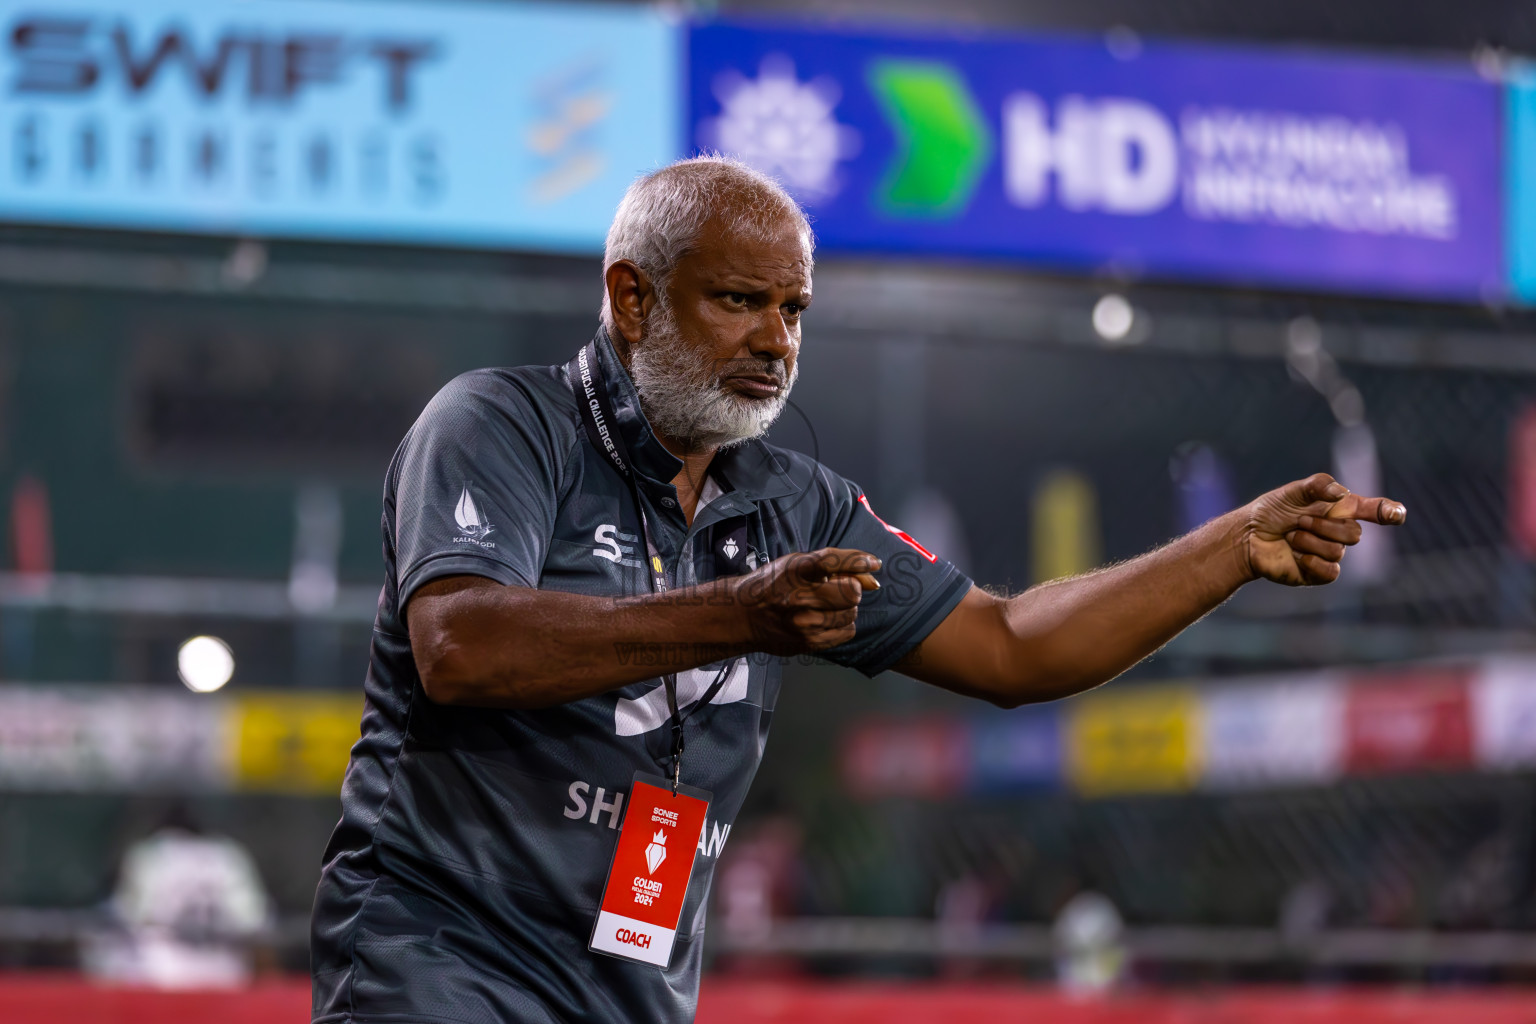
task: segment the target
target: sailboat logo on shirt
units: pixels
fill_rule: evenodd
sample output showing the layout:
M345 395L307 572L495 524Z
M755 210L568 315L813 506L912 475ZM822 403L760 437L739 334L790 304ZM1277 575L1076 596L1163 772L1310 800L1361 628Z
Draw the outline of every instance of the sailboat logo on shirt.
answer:
M454 509L454 517L461 535L454 541L458 543L472 543L485 548L494 548L495 544L484 539L494 531L494 527L485 523L466 485Z

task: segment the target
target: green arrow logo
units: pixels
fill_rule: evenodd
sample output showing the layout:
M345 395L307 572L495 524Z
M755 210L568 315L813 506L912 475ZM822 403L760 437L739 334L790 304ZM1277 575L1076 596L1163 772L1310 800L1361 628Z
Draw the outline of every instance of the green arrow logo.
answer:
M897 135L898 150L877 194L877 204L887 212L895 216L945 218L962 212L993 153L993 139L963 79L947 64L897 60L879 60L870 64L870 86Z

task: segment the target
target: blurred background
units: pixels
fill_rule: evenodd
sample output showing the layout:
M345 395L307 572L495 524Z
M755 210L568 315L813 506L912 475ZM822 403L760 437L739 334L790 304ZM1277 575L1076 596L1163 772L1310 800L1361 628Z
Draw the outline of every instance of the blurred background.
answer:
M85 0L67 7L0 0L0 558L0 1015L12 1019L307 1019L307 916L352 739L381 573L382 476L398 439L441 384L475 366L563 362L594 331L603 233L633 176L699 150L729 152L780 178L808 208L819 236L816 289L793 407L773 434L861 483L883 515L987 585L1014 590L1140 553L1271 487L1321 469L1410 507L1406 528L1367 535L1335 587L1250 587L1110 688L1063 703L1002 713L889 674L871 681L815 662L790 663L772 741L747 810L710 848L719 858L701 1020L932 1019L1164 1020L1379 1019L1407 998L1423 1020L1527 1020L1536 960L1536 315L1536 72L1536 12L1517 2L1212 4L1190 0L762 0L682 6L398 0ZM140 1004L84 978L143 989L233 987L246 997Z

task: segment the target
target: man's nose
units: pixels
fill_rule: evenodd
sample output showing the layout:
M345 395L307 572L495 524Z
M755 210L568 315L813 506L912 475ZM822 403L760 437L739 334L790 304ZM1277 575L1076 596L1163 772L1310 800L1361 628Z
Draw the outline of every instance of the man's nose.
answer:
M758 358L777 360L784 359L794 352L797 342L796 335L778 307L765 310L755 329L747 340L751 353Z

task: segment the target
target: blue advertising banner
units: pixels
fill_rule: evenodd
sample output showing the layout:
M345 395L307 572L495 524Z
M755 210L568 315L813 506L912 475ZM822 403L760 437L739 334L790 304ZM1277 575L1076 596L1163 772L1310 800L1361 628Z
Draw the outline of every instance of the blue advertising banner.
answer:
M968 775L969 788L975 792L994 792L1057 785L1062 779L1062 741L1060 715L1055 707L1023 707L1003 715L976 716L970 720L970 763Z
M731 153L784 180L809 207L823 245L843 252L940 254L1022 261L1067 269L1403 296L1478 300L1503 293L1499 87L1460 66L1153 43L1112 51L1101 41L977 35L862 34L797 26L708 23L690 31L690 129L693 148Z
M1509 82L1506 95L1507 239L1510 283L1515 295L1525 303L1536 303L1536 65L1524 64L1516 69Z
M619 6L233 0L83 0L65 5L0 0L0 77L7 101L0 109L0 219L42 223L580 251L599 250L613 210L633 176L674 158L681 144L678 107L681 30L652 10Z

